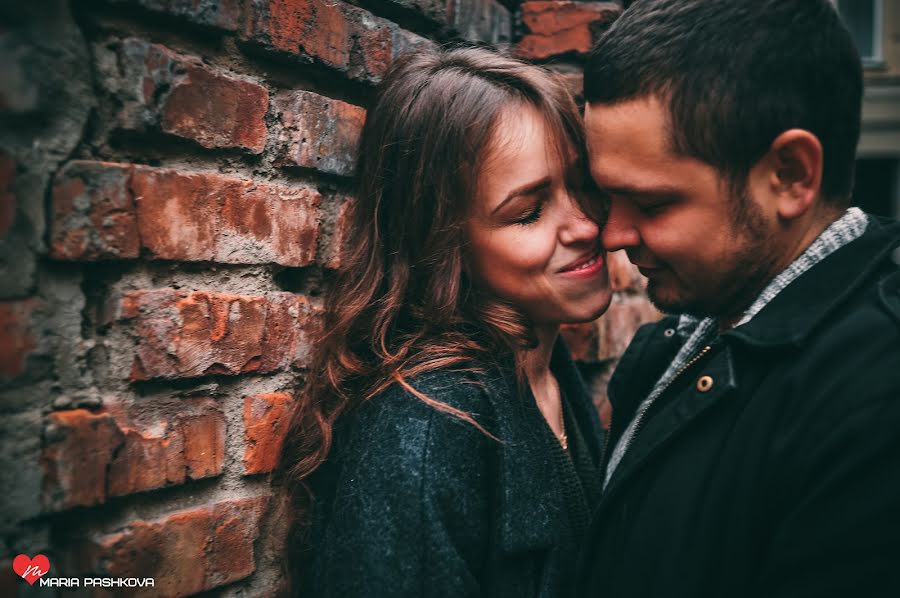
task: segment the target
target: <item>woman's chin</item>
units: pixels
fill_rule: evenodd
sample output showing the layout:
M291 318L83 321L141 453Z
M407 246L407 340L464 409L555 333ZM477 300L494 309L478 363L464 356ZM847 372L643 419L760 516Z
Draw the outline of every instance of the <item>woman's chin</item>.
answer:
M579 324L593 321L602 316L608 309L611 302L612 294L611 290L607 289L597 293L592 297L590 302L585 302L585 304L573 307L561 324Z

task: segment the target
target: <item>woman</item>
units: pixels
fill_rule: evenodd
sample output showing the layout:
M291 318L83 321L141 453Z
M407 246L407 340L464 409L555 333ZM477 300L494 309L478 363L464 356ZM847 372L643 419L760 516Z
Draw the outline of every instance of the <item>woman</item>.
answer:
M579 209L586 183L581 119L568 92L545 71L481 48L408 54L393 66L380 86L361 135L359 185L344 268L327 297L325 331L291 425L283 459L298 514L291 545L298 553L292 561L302 593L309 596L560 596L567 592L579 542L599 487L599 421L588 394L557 335L561 323L593 320L607 308L610 296L598 225Z

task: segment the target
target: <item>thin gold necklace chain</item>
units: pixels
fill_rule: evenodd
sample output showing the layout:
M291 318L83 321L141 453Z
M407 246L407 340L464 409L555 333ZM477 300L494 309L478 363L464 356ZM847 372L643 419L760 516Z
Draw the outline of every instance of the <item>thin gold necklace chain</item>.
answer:
M557 435L557 438L563 450L568 450L568 442L565 423L564 414L562 393L558 382L555 377L551 375L551 378L556 388L556 391L559 398L559 422L561 434Z

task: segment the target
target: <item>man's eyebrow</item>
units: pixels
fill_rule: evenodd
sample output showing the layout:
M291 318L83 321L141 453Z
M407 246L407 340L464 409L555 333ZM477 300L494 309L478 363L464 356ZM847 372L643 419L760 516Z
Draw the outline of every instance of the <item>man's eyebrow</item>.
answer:
M663 186L655 187L619 186L614 186L598 185L598 188L604 193L613 195L640 196L651 196L649 197L678 195L680 191L673 187Z
M505 199L490 212L493 214L499 210L507 203L514 198L531 194L548 187L551 183L551 176L546 176L536 181L533 181L516 188L509 192Z

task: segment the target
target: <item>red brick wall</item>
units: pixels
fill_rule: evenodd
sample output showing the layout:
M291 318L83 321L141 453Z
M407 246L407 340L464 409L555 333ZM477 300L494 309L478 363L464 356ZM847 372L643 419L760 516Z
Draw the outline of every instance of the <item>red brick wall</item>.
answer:
M337 267L343 207L352 199L350 183L356 143L372 91L391 59L410 47L460 38L487 41L558 69L579 94L581 61L596 31L619 11L612 2L519 2L515 0L51 0L1 9L0 48L7 64L0 68L0 411L0 501L0 595L38 593L12 572L11 560L19 553L48 555L53 576L155 577L156 586L141 595L182 596L211 590L222 596L270 596L279 594L286 517L284 496L270 481L293 393L302 380L321 311L320 288ZM598 406L603 410L605 379L637 325L656 314L642 296L640 279L621 256L612 256L615 302L605 319L565 331L576 354L596 383Z

